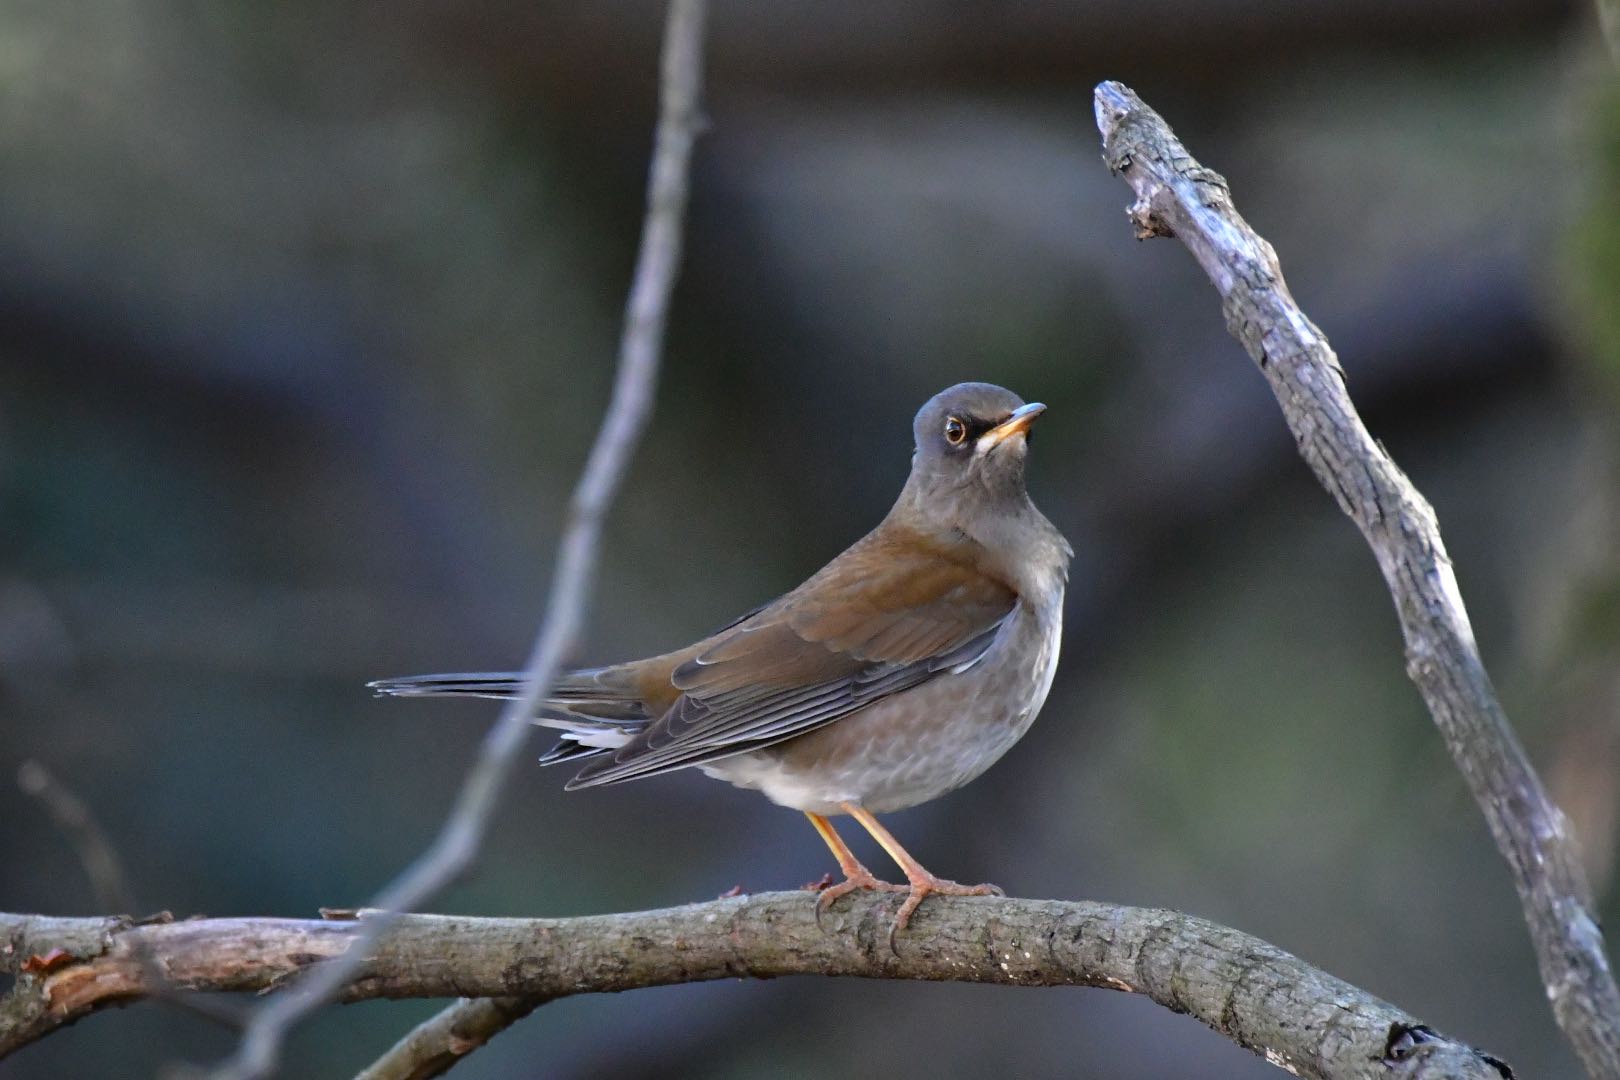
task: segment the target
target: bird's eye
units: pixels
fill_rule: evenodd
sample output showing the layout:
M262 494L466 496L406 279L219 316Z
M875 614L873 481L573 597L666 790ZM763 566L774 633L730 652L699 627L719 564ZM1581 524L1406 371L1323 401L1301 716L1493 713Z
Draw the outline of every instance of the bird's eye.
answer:
M949 416L945 422L944 433L946 440L953 445L960 445L967 436L967 427L961 419L955 416Z

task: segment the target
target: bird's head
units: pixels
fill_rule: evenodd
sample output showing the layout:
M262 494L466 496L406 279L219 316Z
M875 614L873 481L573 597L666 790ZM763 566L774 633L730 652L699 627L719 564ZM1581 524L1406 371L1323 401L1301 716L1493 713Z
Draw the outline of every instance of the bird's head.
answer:
M1027 404L1013 392L988 383L961 383L948 388L931 398L917 414L914 423L915 446L912 481L908 485L923 502L957 503L963 499L992 506L1004 500L1021 500L1025 493L1024 479L1030 426L1046 407L1039 403Z
M961 383L942 391L924 405L914 421L915 450L911 475L887 522L931 534L943 541L965 537L977 543L989 560L987 567L1028 595L1060 595L1072 549L1056 528L1034 507L1024 487L1030 424L1046 410L1043 404L1026 402L1008 390L986 383Z

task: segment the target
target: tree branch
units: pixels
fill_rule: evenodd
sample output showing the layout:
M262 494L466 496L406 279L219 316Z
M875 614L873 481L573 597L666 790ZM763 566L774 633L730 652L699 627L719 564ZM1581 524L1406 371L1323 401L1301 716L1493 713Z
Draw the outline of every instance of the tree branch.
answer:
M420 1024L371 1065L356 1075L355 1080L429 1080L446 1072L471 1052L546 1002L550 998L505 996L485 998L462 998Z
M544 620L526 666L523 692L507 703L483 742L451 811L433 844L374 900L377 908L393 912L419 906L468 868L476 856L499 795L528 738L532 722L581 626L595 565L601 526L652 408L668 307L680 261L691 151L700 129L699 102L705 0L670 0L662 60L661 101L641 242L625 319L612 398L569 505ZM330 998L357 969L373 938L387 927L387 918L371 919L351 955L326 966L257 1009L234 1056L219 1067L215 1080L257 1080L275 1069L287 1030Z
M1511 869L1556 1019L1593 1077L1620 1077L1620 999L1593 911L1589 887L1563 815L1547 795L1504 714L1482 662L1433 510L1365 428L1348 394L1337 356L1288 292L1274 250L1237 214L1225 179L1193 159L1163 120L1124 85L1108 81L1095 88L1095 110L1108 167L1125 179L1137 196L1128 213L1140 237L1175 236L1186 245L1219 291L1229 328L1256 361L1276 396L1303 457L1370 544L1395 603L1405 640L1408 668Z
M1192 1015L1215 1030L1299 1076L1327 1078L1461 1078L1499 1080L1512 1074L1496 1059L1433 1031L1406 1013L1252 936L1177 912L1093 903L984 898L932 898L890 951L891 897L866 895L841 902L819 927L813 895L791 891L644 912L559 919L508 919L398 915L372 943L340 1000L456 996L530 1002L565 996L730 978L812 974L1034 986L1091 986L1144 994L1165 1007ZM199 991L261 992L346 954L380 918L364 911L358 920L205 919L139 927L115 919L0 915L0 938L19 977L16 988L0 1006L0 1056L104 1006L142 999L155 967L168 986ZM378 1077L434 1075L410 1070L432 1055L394 1050L406 1071L376 1071ZM505 1007L468 1009L493 1016Z

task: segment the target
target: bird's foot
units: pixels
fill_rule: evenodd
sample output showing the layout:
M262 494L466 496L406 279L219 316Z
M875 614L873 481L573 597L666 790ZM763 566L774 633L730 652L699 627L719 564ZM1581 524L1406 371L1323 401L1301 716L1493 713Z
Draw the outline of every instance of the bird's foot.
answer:
M896 935L908 926L910 918L927 896L934 894L960 896L1004 896L1005 892L998 886L991 884L965 885L946 879L939 878L925 872L911 877L907 898L902 904L891 926L889 937L891 951L896 952Z
M857 864L853 867L846 869L845 880L822 888L816 902L816 917L819 927L822 914L826 910L840 898L858 889L903 893L911 891L911 887L884 881L877 878L862 865Z

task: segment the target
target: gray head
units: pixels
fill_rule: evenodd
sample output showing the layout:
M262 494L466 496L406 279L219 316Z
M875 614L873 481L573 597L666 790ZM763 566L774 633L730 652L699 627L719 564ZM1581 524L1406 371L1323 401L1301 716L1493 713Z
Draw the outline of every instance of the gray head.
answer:
M1031 423L1046 409L1040 403L1028 404L1007 389L987 383L961 383L938 393L921 408L914 421L915 447L912 476L907 486L913 495L926 502L956 503L963 497L993 504L1022 501L1025 497L1024 473L1028 449L1027 432Z
M1036 509L1026 493L1024 477L1030 425L1046 408L1038 403L1027 404L1005 388L983 383L962 383L941 392L923 406L914 422L915 450L911 475L888 520L935 533L964 535L977 542L990 561L988 568L1003 574L1025 596L1061 597L1072 550L1059 531Z

